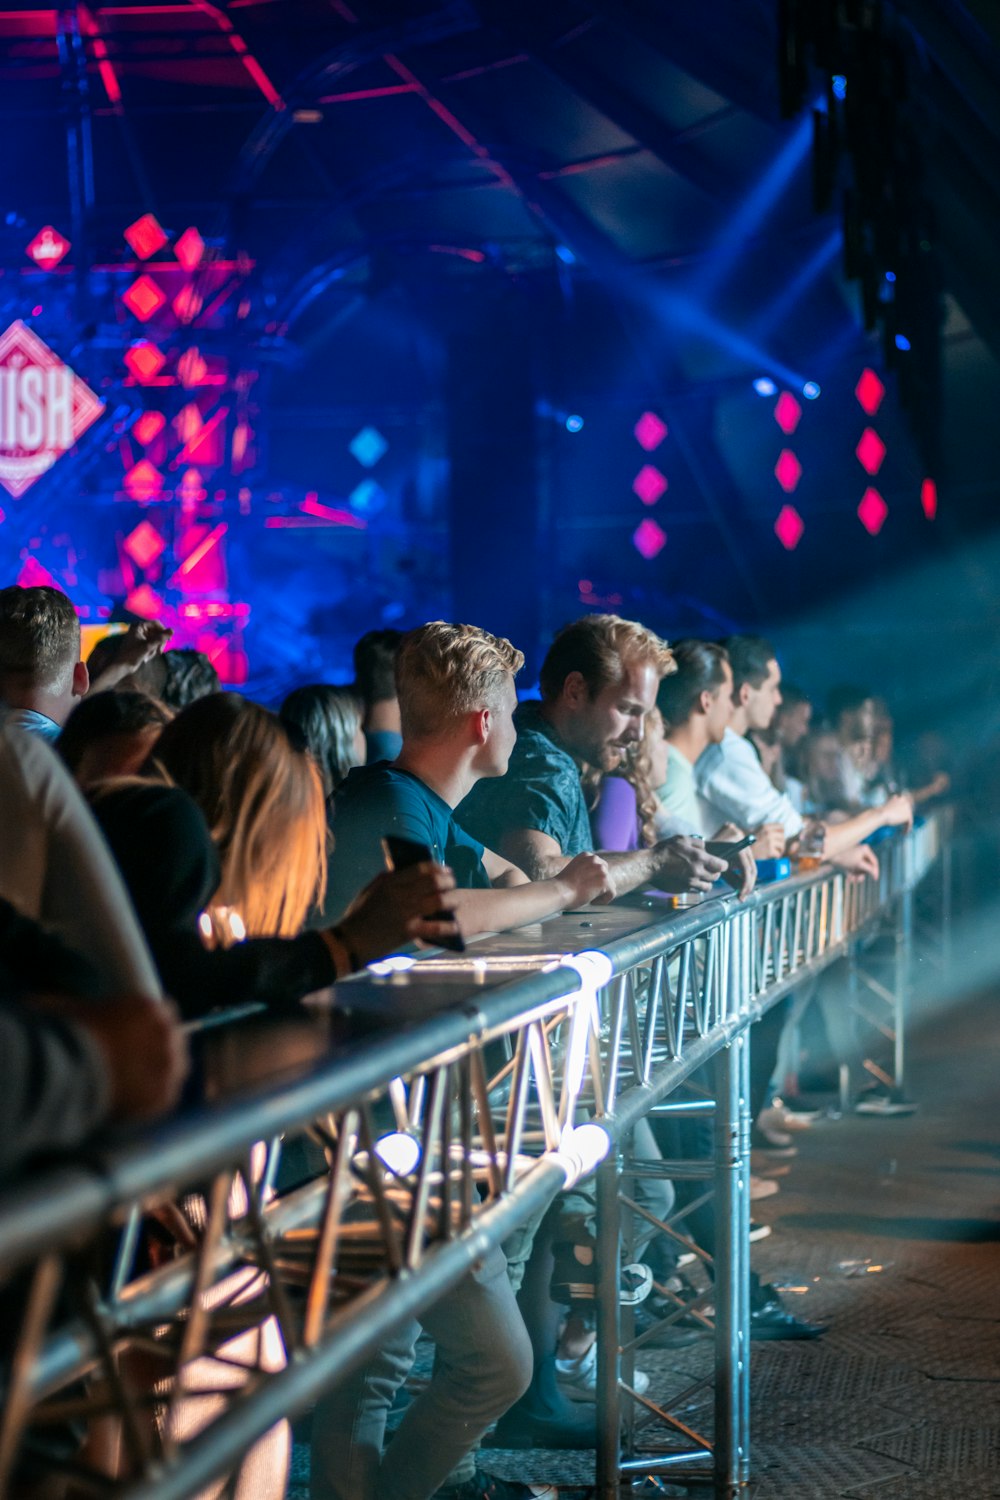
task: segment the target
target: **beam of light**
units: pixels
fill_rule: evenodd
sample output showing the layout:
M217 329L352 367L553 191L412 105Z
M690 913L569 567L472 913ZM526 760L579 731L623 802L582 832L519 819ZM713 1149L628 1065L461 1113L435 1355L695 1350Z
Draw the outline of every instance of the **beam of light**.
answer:
M212 433L229 414L229 407L221 407L211 415L185 443L181 451L177 456L172 466L178 466L182 463L193 460L195 452L209 437Z
M334 519L332 512L330 518L305 515L283 516L270 516L265 519L265 529L296 529L346 527L359 530L367 529L367 521L344 512L339 512Z
M806 112L796 127L782 144L773 160L720 231L718 243L708 256L692 287L693 294L707 301L719 290L736 266L751 240L780 199L809 153L813 136L812 116Z
M188 574L201 562L211 549L219 543L228 530L228 523L222 522L215 526L209 533L192 551L184 560L169 581L168 587L177 587L182 575Z
M769 368L786 385L801 389L805 376L778 359L754 338L729 326L685 294L675 293L653 283L648 283L645 301L652 304L650 310L657 314L666 331L682 331L702 337L719 349L753 368Z
M784 325L796 304L812 287L839 253L842 243L842 230L838 225L804 263L795 275L772 301L759 312L750 325L750 330L754 337L765 338Z

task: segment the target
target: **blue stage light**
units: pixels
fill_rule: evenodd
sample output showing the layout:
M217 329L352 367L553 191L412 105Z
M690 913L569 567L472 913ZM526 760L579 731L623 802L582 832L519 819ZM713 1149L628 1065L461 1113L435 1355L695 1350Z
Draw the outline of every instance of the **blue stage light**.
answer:
M896 273L888 270L885 274L885 281L889 283L895 283L896 279Z
M567 246L563 244L557 244L555 247L556 256L564 263L568 265L572 265L576 263L577 258L573 251Z
M817 400L821 393L821 387L816 381L807 381L802 388L802 393L805 399L812 400Z
M895 344L898 349L905 352L911 350L911 344L909 339L900 333L895 336Z
M769 397L775 395L777 391L777 387L774 381L768 377L759 377L753 381L753 388L758 395L762 397Z
M565 427L568 432L573 433L577 433L582 430L584 424L584 420L581 415L571 414L566 417L565 422Z
M838 99L842 100L846 98L847 94L847 80L845 76L841 75L833 75L832 82L832 88L834 96Z

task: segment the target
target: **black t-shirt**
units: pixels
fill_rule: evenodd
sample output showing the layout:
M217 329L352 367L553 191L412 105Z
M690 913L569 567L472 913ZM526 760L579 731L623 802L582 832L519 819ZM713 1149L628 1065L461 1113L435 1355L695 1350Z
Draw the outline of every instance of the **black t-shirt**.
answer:
M488 888L491 882L482 862L484 847L457 823L453 808L415 775L384 762L353 769L336 791L333 801L333 829L334 847L330 859L325 914L333 920L342 915L358 893L386 867L381 838L394 834L428 846L435 861L451 866L460 888Z
M196 803L179 787L150 782L96 793L91 806L123 875L166 991L172 995L185 1015L196 1016L216 1007L261 1001L273 1007L292 1005L304 996L335 982L335 964L323 940L313 932L290 938L254 937L226 949L205 949L199 933L198 916L219 885L219 861L205 819Z

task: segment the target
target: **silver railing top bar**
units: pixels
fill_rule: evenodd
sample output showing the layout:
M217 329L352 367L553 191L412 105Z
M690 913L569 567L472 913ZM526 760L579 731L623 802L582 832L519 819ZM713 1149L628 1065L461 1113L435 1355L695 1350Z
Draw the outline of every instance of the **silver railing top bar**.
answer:
M216 1105L199 1107L121 1140L95 1143L82 1159L69 1159L0 1192L0 1273L91 1231L102 1221L113 1221L133 1204L179 1191L197 1177L208 1175L259 1140L301 1128L318 1117L384 1091L389 1079L409 1075L436 1058L481 1045L488 1036L507 1033L532 1012L553 1011L582 988L580 976L564 959L596 949L608 958L612 975L621 975L749 913L760 913L768 942L768 915L807 900L809 892L845 886L844 877L824 866L813 873L759 887L745 903L732 894L714 895L680 911L653 897L646 906L597 908L477 941L463 960L437 953L407 961L395 970L359 976L331 991L342 1010L370 1012L372 996L412 997L417 1014L427 1007L429 990L440 1009L417 1020L401 1020L402 1004L393 1005L396 1022L363 1039L340 1044L292 1077L240 1092ZM853 889L866 893L865 912L873 912L920 877L940 851L938 823L932 817L906 836L884 841L879 847L882 875ZM746 985L747 1020L760 1014L762 997L773 1000L801 975L802 964L779 964ZM825 961L837 956L826 945Z
M96 1369L95 1403L116 1383L115 1351L159 1328L176 1392L185 1363L210 1348L208 1294L229 1276L258 1276L263 1313L276 1319L289 1360L284 1370L254 1372L251 1390L224 1400L219 1415L192 1441L159 1449L123 1387L117 1398L132 1434L134 1479L114 1492L145 1500L187 1495L224 1470L281 1415L294 1414L384 1337L455 1284L486 1246L498 1244L564 1186L590 1173L643 1115L740 1034L795 983L831 962L924 876L940 850L941 830L935 818L879 845L880 879L857 881L829 868L760 889L742 904L730 893L676 911L665 901L589 909L475 942L466 955L399 956L317 998L302 1015L212 1025L204 1031L218 1100L126 1137L94 1142L84 1155L43 1169L0 1192L0 1282L21 1268L29 1282L24 1323L0 1412L0 1495L26 1430L53 1417L69 1383ZM200 1199L206 1221L194 1248L152 1271L138 1260L140 1216L188 1194ZM304 1131L323 1144L326 1171L277 1196L270 1190L281 1139ZM116 1245L113 1269L102 1284L85 1254L91 1244ZM395 1144L414 1147L413 1165L398 1167L384 1155L386 1123L395 1120ZM77 1298L72 1314L57 1299L61 1277Z

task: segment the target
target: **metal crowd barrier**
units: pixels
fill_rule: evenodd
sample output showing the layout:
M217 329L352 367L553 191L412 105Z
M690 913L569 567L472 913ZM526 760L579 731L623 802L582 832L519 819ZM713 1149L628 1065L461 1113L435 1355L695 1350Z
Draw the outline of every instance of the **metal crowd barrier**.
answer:
M0 1311L7 1325L0 1424L0 1494L13 1494L24 1469L70 1477L81 1490L142 1500L183 1500L235 1469L255 1441L359 1365L393 1329L443 1296L490 1246L545 1209L560 1189L597 1170L598 1494L608 1500L636 1473L713 1474L716 1496L736 1495L749 1478L749 1044L751 1024L794 987L853 950L874 924L896 914L900 979L889 996L895 1069L901 1083L912 890L940 855L940 826L934 818L880 846L881 877L858 882L828 868L756 891L745 904L728 894L676 912L663 900L586 910L474 943L467 955L393 959L317 998L306 1014L211 1028L204 1035L205 1101L130 1139L99 1142L78 1158L47 1166L0 1195ZM631 1130L710 1061L715 1071L714 1121L716 1394L714 1439L697 1433L628 1385L633 1349L622 1346L618 1289L622 1217L621 1174ZM69 1423L114 1424L124 1457L112 1481L54 1437ZM239 1384L212 1375L227 1365L227 1341L269 1319L280 1333L279 1357L246 1360ZM322 1168L277 1192L281 1145L303 1136L322 1150ZM652 1453L622 1453L623 1413L630 1403L663 1422L665 1436ZM186 1430L185 1406L201 1400L198 1431Z

